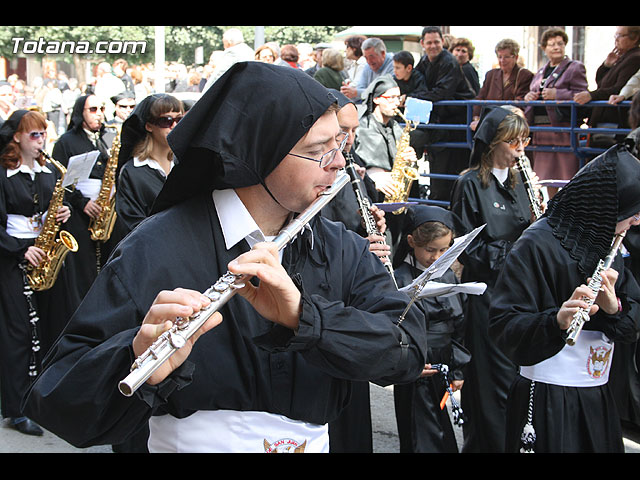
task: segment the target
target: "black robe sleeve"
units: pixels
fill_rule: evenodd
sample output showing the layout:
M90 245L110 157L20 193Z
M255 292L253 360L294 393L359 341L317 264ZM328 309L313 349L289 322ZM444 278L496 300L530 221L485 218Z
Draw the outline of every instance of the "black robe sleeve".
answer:
M116 210L119 218L122 222L127 232L132 230L143 220L150 215L152 206L165 181L165 177L159 172L147 166L135 167L132 160L124 165L119 174L116 192Z

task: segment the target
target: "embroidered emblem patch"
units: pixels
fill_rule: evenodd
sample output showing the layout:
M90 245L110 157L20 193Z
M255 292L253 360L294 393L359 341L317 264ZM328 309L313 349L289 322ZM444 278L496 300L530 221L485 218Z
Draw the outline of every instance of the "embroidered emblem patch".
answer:
M587 362L587 372L592 378L597 379L604 375L609 367L611 351L612 351L611 346L600 346L595 348L590 345L590 353Z
M302 444L292 439L288 438L284 438L276 441L277 442L269 443L265 438L263 442L264 444L265 453L304 453L306 445L306 439Z

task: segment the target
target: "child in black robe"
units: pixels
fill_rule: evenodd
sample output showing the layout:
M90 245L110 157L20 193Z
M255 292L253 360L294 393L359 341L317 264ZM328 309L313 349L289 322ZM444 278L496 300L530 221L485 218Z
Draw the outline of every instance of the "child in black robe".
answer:
M394 398L401 453L457 453L458 449L453 428L446 405L440 406L447 391L445 384L449 383L453 392L460 390L464 381L463 369L470 359L469 353L461 344L463 340L465 294L459 293L451 296L425 298L417 302L426 317L428 342L427 363L420 377L415 382L394 385ZM434 206L418 205L411 208L408 213L409 223L406 236L398 252L402 261L394 271L400 287L407 286L444 253L452 243L456 232L460 230L460 225L450 211ZM450 267L437 281L450 284L458 283L455 273ZM434 368L435 364L446 366L446 376L440 369Z

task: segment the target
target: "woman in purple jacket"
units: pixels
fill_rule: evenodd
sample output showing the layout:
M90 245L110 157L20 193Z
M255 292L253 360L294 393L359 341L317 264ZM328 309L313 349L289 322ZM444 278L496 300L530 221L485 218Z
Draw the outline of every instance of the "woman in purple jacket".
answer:
M549 61L535 74L530 86L530 91L523 97L527 101L543 100L556 101L571 101L575 94L587 88L586 70L583 63L567 57L565 53L568 37L563 29L553 27L542 33L541 46ZM569 180L579 169L579 159L573 152L537 151L534 157L535 171L540 179L550 179ZM529 106L524 110L530 125L549 127L570 127L570 108L552 103L548 106ZM534 145L555 146L570 146L570 133L546 131L533 131L532 140Z

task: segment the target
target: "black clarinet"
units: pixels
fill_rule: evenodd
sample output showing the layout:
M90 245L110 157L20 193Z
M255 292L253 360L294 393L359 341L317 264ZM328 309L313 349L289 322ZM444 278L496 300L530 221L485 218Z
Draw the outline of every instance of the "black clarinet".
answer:
M370 210L371 205L365 193L351 153L343 152L346 162L345 170L349 175L359 208L359 212L362 218L367 235L372 235L383 236L377 227L375 218ZM398 287L394 274L392 263L389 257L381 257L382 263L390 274L396 288ZM377 243L385 244L384 240Z

